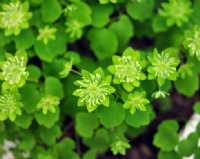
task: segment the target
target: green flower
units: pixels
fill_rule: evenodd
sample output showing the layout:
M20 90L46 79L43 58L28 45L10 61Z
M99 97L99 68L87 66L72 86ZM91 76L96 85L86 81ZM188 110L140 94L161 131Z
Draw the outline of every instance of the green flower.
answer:
M100 4L115 3L117 3L118 0L99 0Z
M0 79L4 80L4 86L5 84L7 88L12 87L22 87L24 85L27 78L29 74L26 70L26 57L18 55L19 52L20 54L20 51L18 51L15 56L14 56L10 54L6 54L6 61L2 62L1 64L1 68L2 72L0 72Z
M146 93L144 92L139 92L137 91L132 94L129 94L128 97L127 101L126 99L124 105L122 106L126 109L130 109L130 113L133 114L136 112L136 109L143 111L146 111L146 107L145 106L150 103L148 99L145 98Z
M43 41L43 43L47 45L50 40L55 40L56 38L55 34L57 30L57 29L52 27L51 29L48 25L43 28L44 29L39 29L39 35L37 36L37 40L39 40Z
M66 31L71 41L72 39L72 41L78 39L82 36L83 32L82 28L83 28L82 24L76 20L70 20L65 23L67 28L66 27Z
M1 95L0 96L0 120L2 121L7 119L8 118L12 121L14 121L16 117L16 115L20 115L22 114L21 109L21 107L24 105L18 100L20 99L20 95L18 93L14 92L15 93L11 92L6 92L5 94Z
M110 85L111 80L111 76L105 76L103 71L102 68L97 68L99 69L95 70L93 74L90 73L84 70L82 72L82 76L83 74L82 80L79 80L75 82L75 85L79 86L80 88L78 89L73 93L74 95L79 97L78 104L78 106L82 106L85 105L87 106L87 110L90 112L94 111L99 105L109 106L109 95L115 92L115 89L111 86Z
M197 60L200 60L200 26L195 26L194 28L185 32L185 36L183 44L184 44L185 48L187 48L188 49L191 56L195 56L199 59Z
M177 65L178 67L179 61L179 60L174 57L170 57L170 55L165 51L164 51L160 54L158 53L156 49L155 48L153 55L153 57L148 57L151 65L148 67L147 71L149 72L148 79L153 79L157 78L159 85L161 85L163 84L165 79L174 80L176 80L178 74L176 70Z
M64 64L64 69L63 70L59 72L60 78L64 78L68 76L72 68L73 64L72 60L67 62Z
M164 98L170 94L164 91L159 90L159 91L154 92L152 95L152 97L156 99L160 98Z
M144 73L142 73L142 62L140 58L140 52L136 51L135 51L131 48L129 48L125 50L122 57L114 55L112 59L114 65L109 66L108 69L113 75L114 73L114 81L112 81L116 84L118 84L122 83L124 88L128 91L132 91L134 87L139 87L140 85L140 80L144 80L146 77Z
M180 27L184 24L182 23L187 23L189 20L189 15L190 15L192 11L191 6L191 2L188 0L169 0L169 2L168 3L164 2L160 5L162 5L162 9L159 10L159 15L166 18L168 20L166 21L168 26L171 26L175 24L179 27Z
M116 155L118 154L118 153L122 155L125 155L126 151L126 149L130 148L132 146L127 142L129 141L120 139L116 141L114 141L111 145L111 150L115 156Z
M55 113L56 109L54 108L57 107L60 103L59 98L55 96L49 95L45 95L47 96L42 97L37 105L37 109L42 109L43 114L47 114L48 110L49 111L53 113Z
M32 13L28 12L29 7L29 3L27 2L21 3L18 1L14 2L10 2L9 4L3 4L2 6L2 10L0 13L0 28L6 29L5 30L5 35L13 35L11 34L18 35L21 31L21 30L29 27L28 20L32 17Z

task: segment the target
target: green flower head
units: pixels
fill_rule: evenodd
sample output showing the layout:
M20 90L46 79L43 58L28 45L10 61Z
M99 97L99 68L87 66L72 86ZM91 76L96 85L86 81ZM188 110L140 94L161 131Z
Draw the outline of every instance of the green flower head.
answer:
M126 109L130 109L130 113L133 114L135 113L137 109L142 111L146 111L146 105L150 103L148 99L145 98L146 93L144 92L140 92L136 91L132 94L129 94L128 97L127 101L126 99L124 105L122 106Z
M126 149L130 148L132 146L127 142L129 141L120 139L116 141L114 141L111 145L111 150L115 156L116 155L118 154L118 153L122 155L125 155L126 151Z
M48 110L49 111L53 113L57 112L56 111L55 107L57 107L60 103L59 98L55 96L49 95L45 95L47 96L42 97L37 105L37 109L42 109L43 114L47 114Z
M128 91L133 91L131 90L135 87L138 87L140 84L140 80L144 80L146 78L144 73L142 73L142 62L140 58L140 52L136 51L135 51L131 48L129 48L125 50L122 57L114 55L112 59L113 63L113 65L109 66L108 69L113 75L114 73L114 81L112 81L116 84L118 84L122 83L124 88Z
M99 0L100 4L115 3L119 2L117 1L119 0Z
M153 55L153 57L148 57L151 65L149 66L147 70L149 73L148 77L149 79L153 79L157 78L159 83L162 85L161 83L163 83L165 79L174 80L176 80L178 74L176 70L177 65L178 67L179 61L179 60L174 57L170 57L170 55L165 51L163 51L160 55L156 49L155 48Z
M195 26L194 28L185 32L185 36L183 44L184 44L185 48L187 48L188 49L191 56L195 56L199 59L197 60L200 60L200 26Z
M56 38L55 34L57 30L57 29L52 27L51 29L48 25L46 26L42 29L39 29L39 35L37 36L37 40L43 41L43 43L47 45L49 41L57 39Z
M99 69L95 70L93 74L90 73L84 70L82 72L82 80L79 80L75 82L75 85L79 86L80 88L78 89L73 93L74 95L79 97L78 104L78 106L82 106L85 105L87 106L87 110L90 112L94 111L99 105L109 106L109 95L115 92L115 89L111 86L110 85L111 80L111 76L105 76L103 71L102 68L97 68Z
M70 20L65 23L67 28L66 27L66 31L71 41L72 39L72 41L78 39L82 36L83 32L82 28L83 28L82 24L76 20Z
M168 95L170 94L164 91L159 90L159 91L154 92L152 95L152 97L156 99L161 98L166 98L166 96L170 96Z
M165 17L167 21L166 21L168 26L171 26L175 24L179 27L181 27L184 23L188 22L189 18L189 14L190 15L192 11L191 7L191 3L190 0L169 0L169 2L168 3L164 2L162 4L162 9L159 10L159 12L160 16Z
M26 57L24 56L20 56L20 51L18 51L15 56L14 56L10 54L6 54L6 61L2 62L0 66L1 66L0 78L3 80L4 80L4 85L9 88L10 87L22 87L24 85L27 78L29 74L26 70Z
M14 92L15 93L11 92L6 92L5 94L1 95L0 96L0 120L2 121L7 119L8 118L12 121L14 121L16 117L16 115L21 115L21 107L24 105L18 100L20 99L20 95L18 93Z
M5 35L13 35L11 34L18 35L21 31L21 30L29 27L29 25L28 20L32 17L32 13L28 12L29 7L29 3L27 2L22 3L19 1L15 1L17 2L11 2L8 4L3 4L2 7L2 11L0 11L0 28L6 29L5 30Z

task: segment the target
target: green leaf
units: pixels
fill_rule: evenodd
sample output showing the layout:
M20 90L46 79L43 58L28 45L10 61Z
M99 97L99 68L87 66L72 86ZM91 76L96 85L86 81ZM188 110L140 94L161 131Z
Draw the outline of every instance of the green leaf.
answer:
M200 114L200 102L196 102L194 106L192 107L194 107L194 111L199 114Z
M27 49L31 47L31 45L32 47L35 41L35 37L31 29L26 29L28 30L24 30L17 36L16 36L14 40L15 42L16 49Z
M27 69L29 73L29 77L27 77L31 80L36 81L41 77L41 72L40 68L34 65L29 65L27 68Z
M173 151L171 152L165 152L161 151L160 153L159 151L158 158L159 159L181 159L178 155L178 154Z
M157 33L162 32L167 30L168 28L166 24L166 20L162 17L158 15L154 16L154 17L152 21L152 27L154 32Z
M166 132L178 132L179 128L179 126L177 122L178 121L172 120L166 120L162 122L158 127L158 131L161 132L161 131Z
M46 77L45 82L45 93L51 95L59 97L59 99L62 99L64 97L64 93L62 84L59 79L55 78L56 77L52 77L48 76L50 77Z
M118 18L120 19L116 22L113 22L110 26L110 28L116 35L118 39L118 50L121 51L125 50L125 48L127 45L131 37L133 36L134 32L134 28L132 23L128 16L124 15L122 15ZM124 31L125 30L127 31Z
M151 17L153 14L154 4L154 0L142 0L141 2L133 1L128 2L126 6L126 10L127 12L132 18L142 22L147 19Z
M153 144L157 147L164 151L170 151L174 149L174 148L178 143L179 139L177 134L175 133L167 132L161 131L163 132L158 132L154 137Z
M79 134L81 136L85 138L89 138L93 136L94 132L95 129L98 128L99 124L99 122L95 115L94 114L90 114L82 112L76 114L76 130Z
M44 0L41 6L42 17L44 22L48 22L52 23L56 21L60 16L62 12L62 9L60 3L56 0Z
M162 151L166 151L168 152L173 150L178 143L179 141L179 136L177 132L178 132L179 127L177 121L173 120L166 120L160 124L158 128L158 131L155 135L153 140L153 144L157 147L161 149Z
M101 27L105 26L109 21L111 13L112 15L113 9L114 9L112 5L106 4L108 5L101 5L93 4L95 5L91 5L92 13L92 25L95 27Z
M40 127L39 133L40 135L40 139L41 137L42 141L48 145L52 145L56 143L57 138L61 135L61 131L58 125L54 125L53 127L49 128L44 127Z
M95 150L94 149L90 149L90 150L86 152L83 156L83 159L95 159L97 155Z
M22 132L23 136L19 141L20 141L19 144L19 149L22 150L30 151L35 146L36 142L33 134L30 133L32 132L26 132L24 135Z
M194 159L199 159L200 157L200 148L199 148L195 151L195 155Z
M92 20L91 15L92 12L90 6L85 3L81 1L75 1L77 0L73 1L72 5L71 6L75 9L68 10L66 13L67 18L67 22L71 20L74 21L78 21L82 26L86 26L90 24L91 24Z
M128 109L126 112L125 122L129 125L136 128L140 128L141 126L145 126L149 124L151 120L152 109L150 105L147 105L146 108L148 110L144 111L137 110L133 116Z
M5 124L2 122L0 122L0 133L4 132L5 130Z
M29 114L26 114L24 111L21 116L17 116L14 122L17 126L22 128L27 129L29 128L31 124L33 119L33 115Z
M26 112L27 113L34 113L36 110L37 112L37 110L36 106L39 101L41 97L41 95L38 91L37 89L37 85L32 83L28 83L26 84L21 88L20 92L21 96L21 100L22 100L24 106L23 108Z
M59 158L60 159L72 158L76 159L78 158L77 154L76 154L72 151L74 150L76 146L74 141L70 138L63 138L65 139L61 140L62 141L56 144L55 145L53 148L54 150L57 154ZM70 156L71 155L73 156Z
M198 146L198 141L199 135L198 137L197 133L194 133L190 134L187 138L187 139L180 141L178 145L178 152L179 156L183 157L187 157L193 154L197 148Z
M94 28L90 30L88 34L88 38L90 42L90 46L94 52L98 59L102 60L103 59L110 57L115 53L116 53L118 45L117 37L114 32L108 29L102 28Z
M76 146L74 141L70 138L64 138L61 142L57 143L54 148L59 154L63 154L65 151L70 151L74 150ZM63 153L61 153L62 151Z
M38 122L39 125L42 125L46 127L47 128L51 128L60 118L60 111L59 107L56 107L56 111L55 113L49 112L48 113L44 115L41 111L34 114L37 122Z
M100 119L101 124L106 128L113 128L120 125L123 121L125 117L125 111L122 104L121 103L111 102L109 106L110 107L99 107L99 109L97 109L97 115Z
M89 146L89 147L93 149L98 153L98 152L101 153L105 152L108 148L108 147L110 144L110 138L107 130L103 129L98 129L96 132L94 137L86 139L84 139L84 143Z
M189 97L193 96L195 92L199 89L199 79L197 74L193 74L192 76L187 76L183 79L179 77L175 82L175 86L178 92L181 94L185 95Z

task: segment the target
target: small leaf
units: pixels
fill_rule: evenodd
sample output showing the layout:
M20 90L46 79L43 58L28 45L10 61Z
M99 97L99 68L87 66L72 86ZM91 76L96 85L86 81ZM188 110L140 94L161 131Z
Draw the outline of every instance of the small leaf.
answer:
M154 0L142 0L141 2L133 1L128 2L126 6L126 9L128 13L132 18L142 22L147 19L151 17L153 14L154 4Z
M88 34L88 38L90 42L90 46L94 52L97 57L97 58L101 59L101 60L109 57L116 53L118 45L118 42L117 37L114 32L108 29L102 28L94 28L90 30Z
M110 103L109 107L100 107L97 111L97 115L100 119L100 121L106 129L107 128L112 128L120 125L123 121L125 117L125 111L122 105L122 104L114 102Z
M187 138L187 139L180 141L178 145L178 152L179 156L184 157L188 157L194 153L198 146L198 141L199 137L197 133L194 133L190 134Z
M110 18L109 17L113 11L113 6L108 4L106 5L91 5L92 13L92 25L95 27L102 27L106 25L108 23Z
M64 95L62 83L61 84L60 80L54 77L46 77L45 82L45 93L51 95L59 97L61 99L62 99Z
M81 113L77 113L76 118L76 129L77 131L80 135L81 136L85 138L89 138L93 136L94 130L99 126L99 122L95 115L94 114L90 114L82 112Z
M148 110L144 111L137 110L134 114L133 116L128 109L126 112L125 122L129 125L136 128L140 128L141 126L145 126L149 124L151 120L152 109L151 106L147 105L146 108Z
M47 128L51 128L60 118L60 111L59 107L56 107L56 111L55 113L49 112L46 114L45 115L41 112L39 112L35 113L35 117L37 122L38 122L39 125L42 125L46 127Z
M17 36L16 36L14 40L15 42L16 49L27 49L31 47L31 45L32 47L35 41L35 37L31 29L26 29L28 30L24 30Z
M48 145L52 145L56 143L56 139L61 135L61 131L58 125L54 125L53 127L49 128L44 127L40 127L39 133L40 131L40 137L43 141L45 143Z
M60 4L57 0L44 0L41 6L42 17L44 22L48 22L52 23L56 21L60 16L62 12Z
M199 114L200 114L200 102L196 102L194 106L192 107L194 107L194 111Z
M175 86L178 92L181 94L185 95L189 97L193 96L195 92L199 89L199 79L197 74L193 74L192 76L187 76L183 79L179 77L175 82Z

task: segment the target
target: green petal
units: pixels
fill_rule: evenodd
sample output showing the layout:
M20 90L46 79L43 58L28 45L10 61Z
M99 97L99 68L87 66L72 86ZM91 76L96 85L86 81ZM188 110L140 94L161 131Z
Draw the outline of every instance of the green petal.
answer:
M102 104L107 107L109 106L109 100L110 102L109 97L110 96L106 96L106 98L103 102Z

